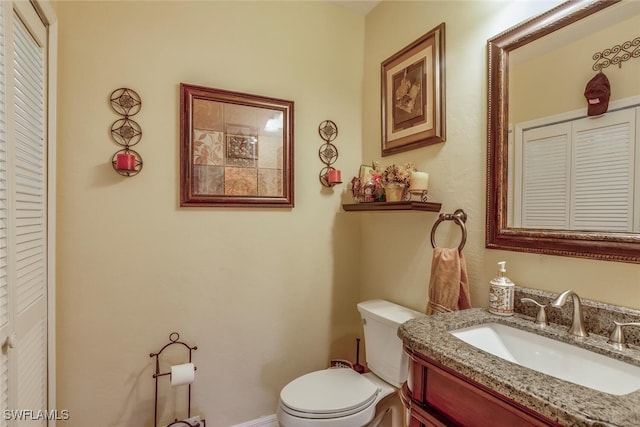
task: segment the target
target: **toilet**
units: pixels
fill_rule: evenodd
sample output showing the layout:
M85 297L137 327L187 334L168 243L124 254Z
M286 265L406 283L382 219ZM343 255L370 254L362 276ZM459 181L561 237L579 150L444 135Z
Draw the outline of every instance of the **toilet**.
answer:
M388 410L394 403L389 403L391 399L395 399L398 407L397 390L407 380L408 370L408 359L403 350L402 342L397 335L397 328L406 321L424 314L390 302L378 299L358 303L357 307L362 319L367 364L370 371L362 375L349 368L330 368L309 373L295 379L285 386L281 391L277 414L277 419L280 427L378 427ZM394 419L401 419L399 412ZM394 422L400 427L402 423Z

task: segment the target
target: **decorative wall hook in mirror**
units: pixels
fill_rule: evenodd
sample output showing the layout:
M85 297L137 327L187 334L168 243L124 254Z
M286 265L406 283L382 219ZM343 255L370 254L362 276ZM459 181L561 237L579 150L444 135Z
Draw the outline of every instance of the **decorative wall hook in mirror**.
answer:
M332 167L338 157L338 151L336 146L332 142L338 136L338 129L336 124L330 120L324 120L319 126L318 131L324 142L319 149L319 155L320 159L325 165L320 172L319 177L321 184L326 187L332 187L338 184L342 183L341 178L341 171Z
M600 52L596 52L592 57L595 62L594 63L592 69L595 71L599 71L612 65L618 65L620 69L622 67L622 63L632 58L640 58L640 36L633 39L606 49Z
M114 169L120 175L129 177L136 175L141 171L143 164L140 154L130 148L140 142L142 136L142 132L138 123L129 118L139 112L141 108L141 100L138 94L133 90L126 88L119 88L112 92L110 96L110 103L113 110L124 118L116 120L111 127L111 136L115 142L123 148L115 153L112 158L111 162Z

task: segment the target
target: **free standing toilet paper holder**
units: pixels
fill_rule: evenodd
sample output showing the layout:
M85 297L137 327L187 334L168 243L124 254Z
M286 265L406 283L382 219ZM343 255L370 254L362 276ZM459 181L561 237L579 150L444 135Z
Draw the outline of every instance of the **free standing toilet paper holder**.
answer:
M179 344L188 349L188 363L192 363L192 352L198 349L196 345L192 347L181 341L179 341L180 337L179 333L174 332L169 335L169 343L165 344L158 353L150 353L150 357L155 357L155 372L153 376L155 382L154 427L158 427L158 378L164 376L171 376L171 371L162 373L160 371L160 364L159 360L162 352L169 347L175 344ZM206 420L201 420L193 421L176 419L165 427L206 427ZM192 384L188 383L188 411L187 418L191 420L191 388ZM194 421L194 425L190 423Z

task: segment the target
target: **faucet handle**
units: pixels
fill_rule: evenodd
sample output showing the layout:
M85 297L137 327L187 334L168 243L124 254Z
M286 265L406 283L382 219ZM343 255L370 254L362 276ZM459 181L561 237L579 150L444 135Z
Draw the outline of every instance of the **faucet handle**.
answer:
M546 304L542 304L535 300L530 298L521 298L521 303L532 303L538 306L539 308L536 318L535 323L538 325L543 327L548 325L548 322L546 312Z
M633 326L640 327L640 323L633 322L627 323L619 322L614 320L615 326L610 335L608 341L611 344L616 348L620 350L624 348L628 348L625 337L623 329L624 326Z

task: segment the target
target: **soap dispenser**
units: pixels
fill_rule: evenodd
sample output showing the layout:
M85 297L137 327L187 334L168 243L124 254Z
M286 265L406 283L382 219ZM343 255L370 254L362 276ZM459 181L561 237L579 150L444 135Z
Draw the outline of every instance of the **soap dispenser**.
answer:
M514 291L515 285L506 275L506 262L501 260L498 264L498 277L494 278L490 283L489 302L489 312L499 315L506 316L510 316L514 314Z

